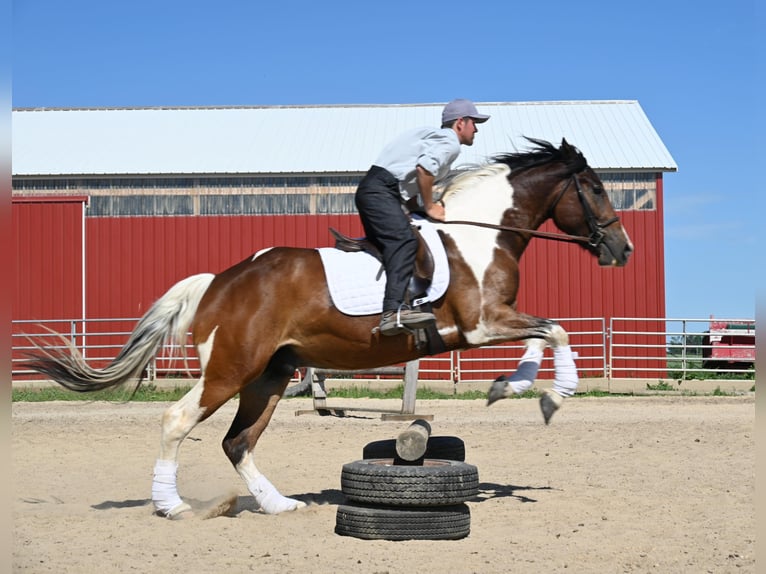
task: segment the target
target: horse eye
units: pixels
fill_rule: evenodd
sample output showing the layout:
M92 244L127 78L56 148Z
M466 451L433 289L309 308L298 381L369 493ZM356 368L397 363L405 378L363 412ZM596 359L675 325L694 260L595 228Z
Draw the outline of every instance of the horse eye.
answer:
M603 193L604 191L604 187L601 185L597 185L593 187L593 192L597 195L599 195Z

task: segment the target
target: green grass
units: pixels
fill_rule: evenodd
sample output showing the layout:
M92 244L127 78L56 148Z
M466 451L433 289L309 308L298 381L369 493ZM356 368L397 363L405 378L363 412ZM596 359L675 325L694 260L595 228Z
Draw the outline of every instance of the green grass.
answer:
M374 390L355 386L332 389L329 394L334 398L344 398L351 399L360 398L383 399L400 399L403 395L403 384L387 390ZM454 394L434 391L427 388L418 388L416 391L416 399L426 400L455 399L473 400L474 399L486 399L488 393L479 391L472 391L460 394Z
M665 381L660 381L655 385L649 384L648 382L646 386L647 390L660 391L672 391L676 390L672 384Z
M132 396L132 388L122 388L91 392L80 393L57 387L48 387L35 389L31 388L23 389L12 389L12 402L75 401L102 401L123 402L128 401L149 402L178 401L190 388L161 389L152 384L142 385Z
M191 387L159 388L153 384L144 384L132 395L132 389L128 388L82 393L67 390L60 387L28 388L12 389L12 402L70 401L153 402L175 402L188 392ZM374 390L361 387L349 387L332 389L329 394L333 398L401 399L403 395L403 384L388 390ZM470 391L456 394L440 392L425 388L418 388L416 392L416 400L487 400L487 393L482 391ZM578 394L574 397L613 397L619 395L603 390L592 390ZM660 392L678 390L671 384L660 380L657 385L647 384L647 390ZM514 399L534 399L540 396L535 389L508 398ZM710 393L714 396L727 396L731 394L717 387ZM698 395L683 390L681 394ZM633 393L626 393L618 396L633 396ZM755 384L750 391L755 392Z

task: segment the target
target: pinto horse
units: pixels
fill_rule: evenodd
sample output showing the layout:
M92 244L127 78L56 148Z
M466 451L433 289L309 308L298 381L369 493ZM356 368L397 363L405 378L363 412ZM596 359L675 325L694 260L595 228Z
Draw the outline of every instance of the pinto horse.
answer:
M177 492L177 458L181 443L194 427L239 393L238 411L221 445L263 512L275 514L305 506L304 502L283 496L257 468L253 451L296 369L305 366L337 370L357 370L405 362L426 354L410 332L384 338L376 330L381 314L351 316L341 313L333 304L317 249L277 247L261 251L220 273L192 275L173 286L143 316L117 357L103 369L92 369L72 346L66 352L40 349L30 358L30 366L71 390L84 392L103 389L140 379L144 368L167 339L183 347L190 327L201 366L201 377L195 386L163 414L159 456L154 467L152 498L157 515L173 518L191 510ZM598 177L580 151L563 140L560 147L528 137L533 146L527 151L496 156L483 166L459 173L441 194L447 221L434 223L446 252L450 277L446 292L431 305L445 350L465 349L503 342L525 340L528 347L515 374L498 378L490 389L488 404L531 387L547 344L554 349L554 388L542 395L540 402L546 424L565 397L574 394L578 379L567 333L555 322L519 312L515 306L520 279L519 260L532 237L547 236L575 241L594 255L601 266L623 266L634 249ZM550 218L563 234L549 234L536 230Z

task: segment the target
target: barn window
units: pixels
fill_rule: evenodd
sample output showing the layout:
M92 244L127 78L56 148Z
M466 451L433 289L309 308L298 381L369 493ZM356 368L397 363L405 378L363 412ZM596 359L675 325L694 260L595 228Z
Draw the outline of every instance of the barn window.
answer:
M620 173L599 173L600 177L615 209L621 211L648 210L656 210L656 183L655 174L639 172L624 172Z
M86 194L91 196L91 206L87 216L151 216L208 215L349 214L356 212L353 195L361 176L357 174L330 174L326 175L201 176L134 177L118 176L50 178L17 178L13 180L13 190L25 194L55 191L70 194ZM615 209L619 211L657 210L656 174L652 172L612 172L599 173Z

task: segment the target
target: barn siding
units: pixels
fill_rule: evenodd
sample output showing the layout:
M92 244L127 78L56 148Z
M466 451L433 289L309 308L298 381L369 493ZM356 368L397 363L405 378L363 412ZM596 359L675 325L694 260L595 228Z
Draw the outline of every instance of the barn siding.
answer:
M83 317L82 302L82 234L83 204L88 199L80 196L53 199L49 198L18 200L14 198L12 212L14 279L15 286L11 317L15 320L37 320L59 318L79 318Z
M191 274L203 272L218 272L263 248L278 245L302 247L320 247L332 244L327 228L332 226L357 236L361 231L357 216L313 216L154 218L93 218L87 220L88 317L118 317L139 315L175 282ZM525 312L548 317L664 317L662 253L656 247L656 236L652 233L654 212L628 212L621 215L637 249L625 268L601 268L590 254L573 244L564 244L537 239L532 241L521 263L522 282L518 302L519 309Z
M86 217L86 317L90 319L140 317L174 283L190 275L202 272L219 272L264 248L274 246L318 247L331 245L329 226L354 236L363 234L357 214L332 215L214 216L165 217ZM517 307L525 313L558 318L665 317L662 206L660 202L656 211L627 211L619 214L637 249L625 268L600 268L593 256L576 245L537 239L532 241L521 263L522 280ZM16 274L17 288L13 309L13 319L76 319L81 317L81 203L29 203L14 199L13 210L17 259ZM521 356L518 346L474 350L463 357L483 360L470 368L507 372L509 363L504 359ZM580 363L581 368L599 369L598 361ZM550 222L541 229L555 231ZM597 336L589 336L585 342L596 342ZM107 332L111 326L107 322L102 326ZM426 358L422 368L430 368ZM465 381L475 377L463 374Z
M121 218L91 218L87 219L88 263L87 289L88 295L88 316L92 318L138 317L174 283L190 275L205 272L220 272L263 248L279 245L302 247L330 246L329 225L356 236L362 231L357 216L343 215L319 216L285 215L281 216L225 216Z

